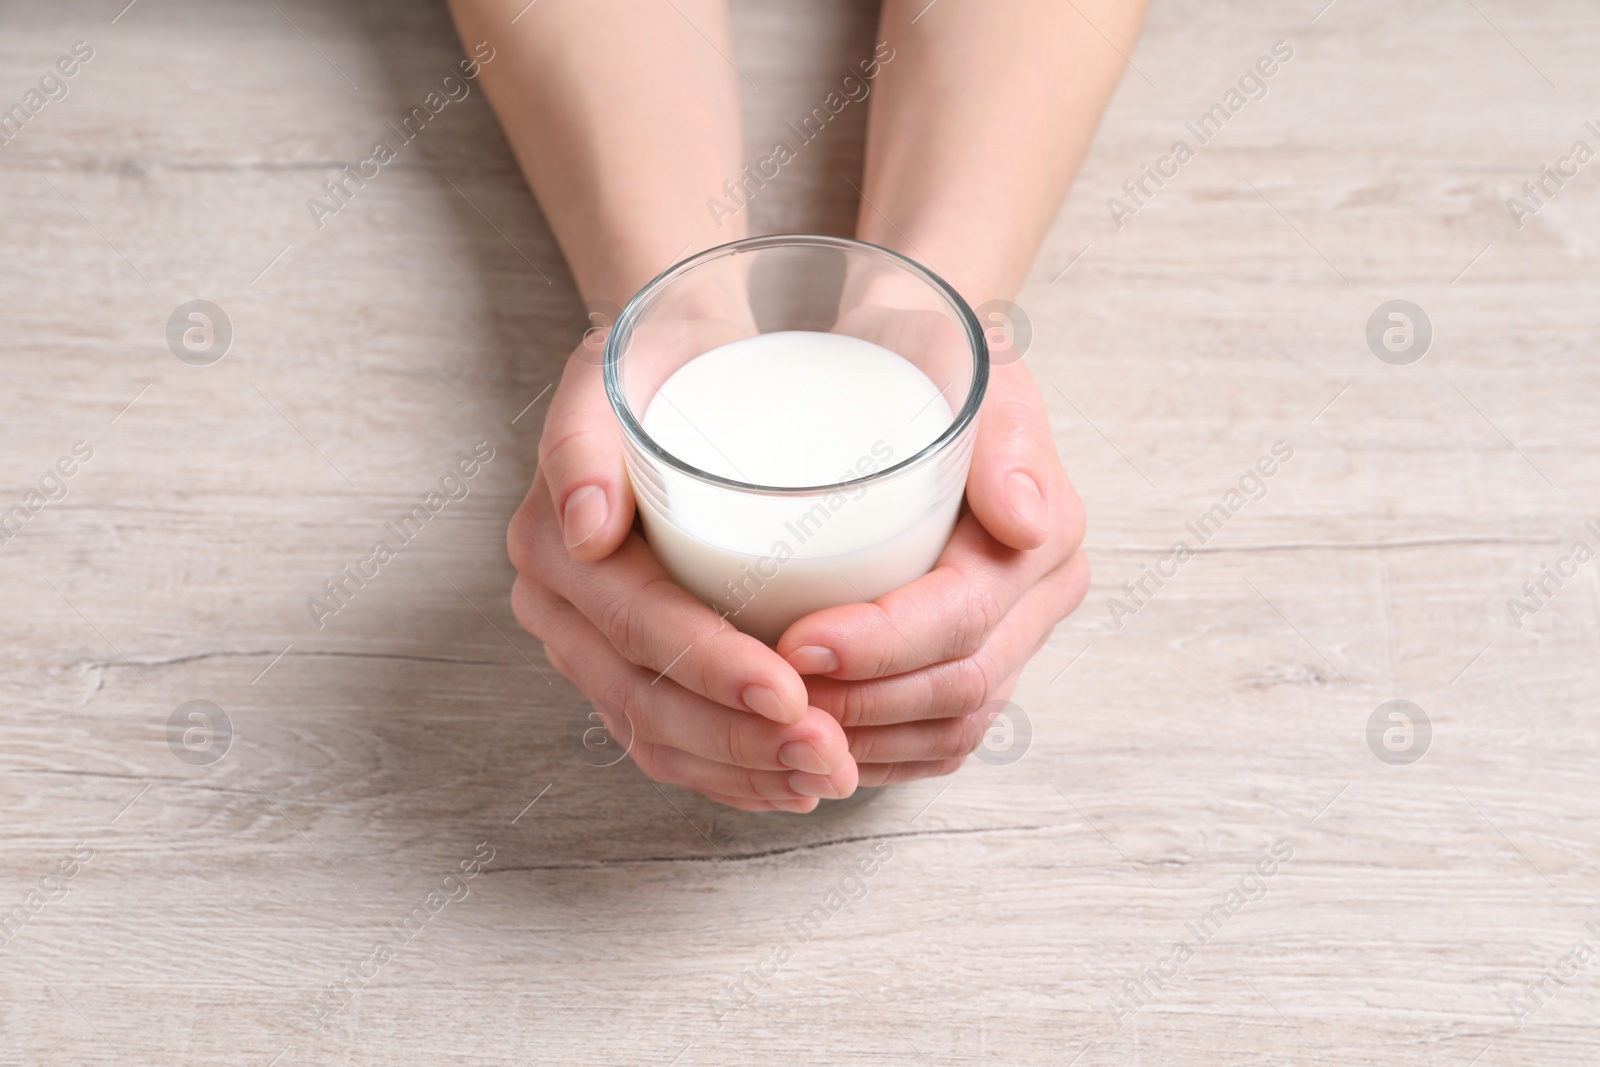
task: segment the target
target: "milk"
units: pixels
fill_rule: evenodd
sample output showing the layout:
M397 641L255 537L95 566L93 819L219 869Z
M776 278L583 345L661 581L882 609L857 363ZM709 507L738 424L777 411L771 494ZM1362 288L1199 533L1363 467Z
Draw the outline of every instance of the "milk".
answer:
M741 629L771 644L797 618L824 607L873 599L930 571L952 532L962 495L946 464L926 463L850 490L780 496L728 489L660 465L647 485L635 474L635 492L646 537L670 576ZM842 334L788 331L755 335L711 350L685 363L664 381L640 420L646 432L665 451L704 472L769 487L823 487L884 471L918 453L948 429L953 413L940 388L908 360L872 342Z

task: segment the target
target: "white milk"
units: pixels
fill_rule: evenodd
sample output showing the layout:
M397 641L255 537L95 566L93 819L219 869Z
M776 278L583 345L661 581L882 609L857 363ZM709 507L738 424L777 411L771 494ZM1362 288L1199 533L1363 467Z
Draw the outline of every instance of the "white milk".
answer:
M698 469L742 482L779 487L821 487L868 475L899 463L927 446L949 426L953 412L936 385L912 363L871 342L840 334L792 331L755 335L706 352L671 374L651 401L641 423L660 447ZM873 599L931 570L952 531L962 494L949 486L948 464L932 463L853 491L791 496L739 493L662 468L658 488L636 494L647 540L674 580L727 616L739 628L771 644L797 618L824 607Z

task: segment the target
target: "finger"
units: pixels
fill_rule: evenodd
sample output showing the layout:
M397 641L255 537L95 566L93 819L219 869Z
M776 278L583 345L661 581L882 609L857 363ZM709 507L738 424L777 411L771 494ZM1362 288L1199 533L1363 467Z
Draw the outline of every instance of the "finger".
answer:
M849 751L859 765L943 760L965 757L977 749L993 716L980 710L956 717L917 721L892 725L864 727L848 731Z
M976 752L983 746L989 730L1016 686L1021 672L1020 667L990 693L977 710L958 717L910 722L892 725L863 727L847 730L851 752L859 766L900 762L931 762L963 758Z
M509 553L519 572L530 576L578 609L602 633L625 660L675 681L686 689L730 707L743 708L775 721L793 723L804 717L807 706L804 684L794 669L764 643L733 628L723 618L671 581L640 535L631 532L619 548L601 563L577 563L566 556L541 470L507 532Z
M848 680L894 675L972 653L1022 594L1053 564L1043 553L1022 553L997 543L970 513L964 513L933 571L868 603L845 604L817 611L797 621L781 636L776 649L798 670Z
M629 754L645 774L655 780L720 794L773 801L789 801L810 797L833 799L849 796L856 788L858 777L854 762L828 776L798 771L783 772L759 770L720 763L665 745L635 744Z
M851 762L842 728L826 711L809 707L800 722L787 725L720 704L686 690L668 679L660 679L622 658L599 631L572 606L520 575L513 589L513 609L520 623L546 641L547 659L583 692L599 698L603 719L620 712L625 722L607 722L608 729L621 743L668 745L716 762L772 771L796 770L825 775L835 773Z
M865 764L860 767L860 783L862 787L872 787L952 774L964 765L965 757L939 760L909 762Z
M1036 385L1024 365L1018 363L994 368L980 415L967 487L967 502L985 528L1000 542L1018 550L1041 547L1075 511L1080 517L1082 508L1062 470L1049 421Z
M803 798L791 801L769 801L725 795L701 790L695 790L701 795L717 803L751 812L783 811L804 814L813 811L820 802L814 798Z
M971 512L964 512L933 571L868 603L845 604L817 611L790 625L776 647L799 672L849 680L890 676L973 653L1022 595L1077 548L1069 515L1060 516L1062 534L1047 546L1030 551L1019 551L998 543ZM1056 495L1066 505L1068 494Z
M539 444L539 460L560 525L562 548L578 561L591 562L604 558L616 549L630 530L635 503L626 476L620 431L604 390L601 369L574 355L568 361L560 383L552 397Z
M1029 590L980 648L970 655L890 677L854 682L816 677L807 678L809 701L837 718L846 729L958 717L974 711L994 697L1006 680L1033 656L1058 621L1077 608L1087 592L1091 576L1087 557L1081 551Z

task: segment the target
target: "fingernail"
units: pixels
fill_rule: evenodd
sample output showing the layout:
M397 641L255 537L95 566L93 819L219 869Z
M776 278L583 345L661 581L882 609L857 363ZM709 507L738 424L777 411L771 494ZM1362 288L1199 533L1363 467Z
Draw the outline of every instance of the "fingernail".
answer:
M819 646L803 646L790 653L786 660L801 674L826 674L840 669L840 659L832 649Z
M791 741L780 746L777 755L778 760L786 767L799 771L826 776L830 770L820 753L812 744L802 741Z
M791 789L805 796L827 799L838 799L840 795L827 776L797 770L788 775L788 783Z
M599 486L587 485L576 490L569 496L564 509L562 523L565 546L569 549L579 547L594 535L604 523L608 513L608 508L605 493Z
M1007 501L1012 510L1027 522L1042 530L1046 529L1047 511L1043 496L1037 482L1028 473L1021 471L1014 471L1006 477L1006 493Z
M747 709L766 718L778 721L786 721L791 717L786 715L782 702L775 690L761 685L749 685L740 692L740 699Z

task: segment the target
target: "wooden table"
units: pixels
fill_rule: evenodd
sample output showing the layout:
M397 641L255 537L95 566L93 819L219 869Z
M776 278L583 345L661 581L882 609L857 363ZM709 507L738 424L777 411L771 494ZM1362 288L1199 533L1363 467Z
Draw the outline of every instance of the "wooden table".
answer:
M335 4L292 0L77 0L4 6L0 107L17 102L80 40L94 53L1 151L0 509L23 508L0 552L0 1064L819 1063L1570 1065L1600 1063L1600 961L1572 947L1600 948L1600 794L1596 785L1600 562L1559 563L1599 518L1600 162L1590 162L1519 226L1505 202L1580 139L1600 149L1599 11L1580 1L1158 3L1078 184L1020 297L1063 456L1089 507L1094 589L1025 673L1017 695L1032 741L834 818L787 822L729 812L583 754L581 703L510 616L503 527L530 478L539 426L578 301L480 91L444 110L320 230L305 204L433 90L462 55L442 4L413 0ZM736 13L751 153L812 107L874 38L871 6L766 3ZM865 111L854 105L753 204L756 230L847 230ZM495 459L321 630L306 605L481 440ZM1394 352L1368 343L1368 318L1395 299L1424 310L1432 342ZM184 363L167 340L175 308L201 298L223 309L232 341L194 334ZM1293 53L1234 113L1227 92L1280 39ZM1106 203L1148 165L1175 172L1120 221ZM1573 572L1525 613L1507 606L1549 566ZM1220 103L1229 121L1202 145L1185 125ZM1229 495L1276 441L1293 456ZM1194 158L1160 163L1184 137Z

